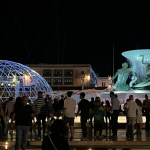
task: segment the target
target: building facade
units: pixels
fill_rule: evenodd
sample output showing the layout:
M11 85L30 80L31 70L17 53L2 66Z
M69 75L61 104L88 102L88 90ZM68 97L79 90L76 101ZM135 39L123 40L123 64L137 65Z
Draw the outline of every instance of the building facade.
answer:
M110 84L111 77L98 77L98 87L106 87L110 88L111 86L111 82Z
M84 82L84 86L89 87L94 87L98 85L98 77L92 68L90 64L27 64L26 66L30 67L32 69L37 72L48 82L51 87L81 87Z

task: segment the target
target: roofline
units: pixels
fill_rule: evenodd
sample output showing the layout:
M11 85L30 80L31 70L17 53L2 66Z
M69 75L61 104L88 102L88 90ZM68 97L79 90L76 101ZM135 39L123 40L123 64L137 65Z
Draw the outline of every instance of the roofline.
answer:
M33 67L43 67L47 66L45 67L52 66L50 67L54 66L57 67L68 66L81 67L91 67L91 68L93 67L89 64L48 64L41 63L37 64L25 64L26 66Z

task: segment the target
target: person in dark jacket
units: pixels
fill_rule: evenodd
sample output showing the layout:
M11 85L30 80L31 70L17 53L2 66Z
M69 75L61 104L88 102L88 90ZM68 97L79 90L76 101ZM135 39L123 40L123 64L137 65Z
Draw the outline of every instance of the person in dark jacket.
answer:
M68 141L65 136L67 136L68 132L68 128L66 126L64 121L62 120L57 119L57 120L54 121L50 128L51 134L49 135L44 137L42 144L42 150L57 150L55 149L60 150L69 150L69 146Z
M93 116L94 118L94 113L93 113L95 108L95 104L93 96L91 99L90 106L91 110L90 115L90 123L91 127L93 127L92 122Z
M60 109L59 103L57 99L54 99L53 107L54 111L54 116L57 116L57 120L59 118L60 114L59 107Z
M61 99L59 101L59 105L61 112L63 111L64 107L64 95L61 95Z
M89 115L91 110L90 106L90 102L89 101L85 99L85 93L83 92L80 93L80 98L81 100L78 105L78 111L76 115L76 118L78 116L80 111L81 111L81 126L83 134L83 136L82 140L86 141L87 139L87 130L86 123L88 118L89 120Z

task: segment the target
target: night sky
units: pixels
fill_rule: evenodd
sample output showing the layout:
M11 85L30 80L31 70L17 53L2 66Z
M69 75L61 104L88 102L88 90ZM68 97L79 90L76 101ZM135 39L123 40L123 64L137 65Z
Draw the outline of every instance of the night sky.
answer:
M10 60L24 64L35 64L39 63L60 64L91 64L96 73L99 73L99 76L107 76L113 74L112 55L114 43L115 57L115 71L121 67L122 62L127 60L120 54L124 51L135 49L146 49L150 48L150 6L148 1L125 1L117 1L115 4L113 1L101 0L84 1L80 0L50 0L44 1L26 0L22 1L4 0L0 2L0 59Z

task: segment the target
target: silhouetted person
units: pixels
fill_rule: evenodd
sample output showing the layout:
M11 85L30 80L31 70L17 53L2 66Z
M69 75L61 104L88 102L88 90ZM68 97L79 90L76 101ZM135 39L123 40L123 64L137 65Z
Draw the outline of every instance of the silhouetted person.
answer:
M25 150L27 145L28 134L29 132L30 126L30 122L31 116L34 122L34 117L33 112L31 106L27 105L28 99L26 96L23 96L22 99L20 106L21 107L15 107L14 112L12 116L11 123L11 128L13 131L13 125L14 117L16 117L15 124L16 122L16 137L15 150L19 150L19 147L22 140L22 150ZM35 122L34 123L35 125Z
M89 115L91 110L90 107L90 102L89 101L85 99L85 93L83 92L80 93L80 98L81 100L78 105L78 111L76 116L78 116L80 111L81 111L81 126L83 134L83 136L82 140L87 140L87 126L86 128L87 119L89 119Z
M68 124L66 123L69 123L71 135L70 140L71 141L73 140L74 132L74 123L75 111L76 101L73 99L71 97L73 93L72 91L68 91L67 94L67 99L65 99L64 104L64 108L63 112L62 117L66 125Z
M38 127L38 138L40 141L41 137L41 121L42 119L43 134L44 136L46 127L45 120L48 115L48 110L47 110L48 108L46 104L45 99L43 97L43 93L39 91L38 94L38 100L37 98L34 102L34 108L37 121Z
M63 111L64 107L64 95L61 95L61 99L59 101L59 105L61 112Z
M146 117L145 130L149 130L149 115L150 103L150 99L149 101L148 96L146 93L145 98L145 100L143 102L143 107L145 114Z
M117 138L118 123L119 109L119 100L115 97L114 92L110 92L111 101L112 109L111 111L112 115L111 121L112 125L112 129L113 135L112 134L111 138Z
M93 96L91 99L90 106L91 110L90 115L90 123L91 127L93 127L92 122L93 116L94 118L94 114L95 104Z
M56 119L58 120L55 120L52 124L50 129L51 133L50 135L44 137L42 144L42 150L69 150L69 147L68 140L64 137L67 136L68 132L68 128L66 126L65 122L62 120Z

